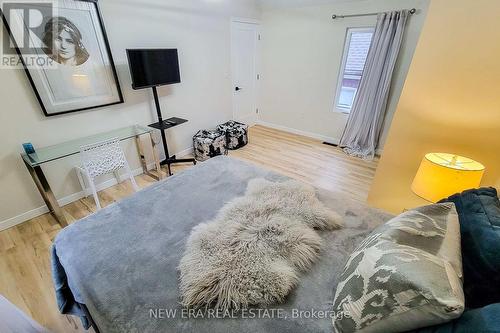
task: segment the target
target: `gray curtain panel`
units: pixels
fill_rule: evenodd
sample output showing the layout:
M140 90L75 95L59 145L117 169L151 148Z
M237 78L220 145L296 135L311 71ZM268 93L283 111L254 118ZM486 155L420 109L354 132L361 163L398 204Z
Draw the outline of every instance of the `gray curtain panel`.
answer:
M409 14L408 10L403 10L379 14L370 49L366 61L362 79L343 135L340 141L340 145L347 154L365 159L373 159L378 144L380 133L384 119L392 77L400 49L406 24Z

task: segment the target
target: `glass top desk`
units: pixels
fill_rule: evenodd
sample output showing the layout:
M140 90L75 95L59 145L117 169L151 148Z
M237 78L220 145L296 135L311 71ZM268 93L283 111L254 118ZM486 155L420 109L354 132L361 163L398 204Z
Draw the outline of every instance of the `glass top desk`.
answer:
M69 141L48 147L41 148L37 148L35 153L29 154L21 154L23 160L47 206L58 222L63 227L67 226L67 221L59 205L42 170L41 165L45 163L53 161L79 153L82 146L99 142L114 138L117 138L122 141L127 139L134 138L136 143L142 166L144 173L159 181L162 177L162 173L158 155L156 151L156 144L153 139L152 134L154 129L148 127L137 125L122 128L99 134ZM140 139L141 135L149 135L152 148L155 165L158 176L153 174L148 171L144 153L144 148Z

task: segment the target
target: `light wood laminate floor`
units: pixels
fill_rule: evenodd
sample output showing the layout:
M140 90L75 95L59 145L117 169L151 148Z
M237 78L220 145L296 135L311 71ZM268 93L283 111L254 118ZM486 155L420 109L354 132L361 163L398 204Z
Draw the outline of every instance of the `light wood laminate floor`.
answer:
M377 161L367 162L346 156L337 148L325 145L316 140L260 126L255 126L250 129L250 144L241 149L231 152L230 156L251 162L324 189L341 192L345 195L362 202L366 201L369 188L377 166ZM80 332L84 331L78 318L58 314L51 278L49 249L54 238L61 229L50 214L45 214L10 229L0 232L0 293L44 326L55 332ZM95 205L91 197L79 200L64 207L64 211L71 223L80 219L95 211ZM98 194L104 207L129 195L133 192L129 183L122 183L102 191ZM147 176L143 175L135 177L141 189L153 184L154 180ZM191 165L184 165L172 168L175 173Z

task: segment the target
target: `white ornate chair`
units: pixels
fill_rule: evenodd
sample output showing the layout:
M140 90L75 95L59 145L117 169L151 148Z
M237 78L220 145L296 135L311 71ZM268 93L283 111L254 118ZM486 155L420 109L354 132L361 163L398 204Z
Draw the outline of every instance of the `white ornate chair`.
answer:
M126 175L130 180L135 191L137 192L139 188L132 174L130 167L120 146L119 139L116 138L93 144L82 146L80 149L82 167L76 167L78 178L82 187L86 194L89 193L84 181L87 181L96 204L98 210L102 209L100 203L97 193L96 186L94 181L96 177L107 174L113 173L118 183L120 183L120 176L117 170L124 169Z

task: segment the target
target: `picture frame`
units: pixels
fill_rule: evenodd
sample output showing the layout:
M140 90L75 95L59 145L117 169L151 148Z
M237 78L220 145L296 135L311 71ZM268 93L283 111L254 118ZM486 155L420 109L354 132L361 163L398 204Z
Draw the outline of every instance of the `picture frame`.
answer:
M55 0L24 3L14 2L16 11L4 4L2 10L2 17L11 47L17 53L37 99L45 116L49 117L124 103L124 99L116 70L104 24L97 0ZM25 20L29 20L29 14L38 12L42 22L36 27L29 27ZM4 55L7 49L4 35ZM24 15L12 14L24 11Z

